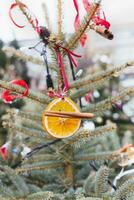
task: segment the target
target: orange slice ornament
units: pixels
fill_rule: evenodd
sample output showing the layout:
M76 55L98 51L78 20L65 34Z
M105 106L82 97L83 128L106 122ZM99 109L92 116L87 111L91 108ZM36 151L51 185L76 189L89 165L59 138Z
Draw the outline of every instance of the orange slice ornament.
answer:
M73 135L79 128L81 123L81 119L79 118L70 118L62 116L45 116L46 112L61 112L80 113L80 111L78 107L70 98L66 97L63 98L65 99L57 98L50 103L46 108L44 113L43 114L42 119L42 123L44 128L48 133L54 137L59 138L65 138Z

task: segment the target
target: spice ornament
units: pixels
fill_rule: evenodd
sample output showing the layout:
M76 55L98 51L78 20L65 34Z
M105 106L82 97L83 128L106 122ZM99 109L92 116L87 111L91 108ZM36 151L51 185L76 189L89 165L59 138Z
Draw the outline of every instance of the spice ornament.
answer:
M50 103L43 114L42 121L44 129L51 135L57 138L65 138L71 136L75 133L76 133L79 128L81 123L81 119L86 118L92 118L94 114L90 113L81 113L78 107L70 98L66 97L62 98L57 98Z

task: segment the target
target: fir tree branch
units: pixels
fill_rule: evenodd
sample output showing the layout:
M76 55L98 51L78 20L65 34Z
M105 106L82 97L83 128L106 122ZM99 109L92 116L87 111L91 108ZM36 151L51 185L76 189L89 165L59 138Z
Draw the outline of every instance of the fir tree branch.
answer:
M38 142L40 142L44 139L45 140L52 140L52 137L48 135L43 131L31 130L30 128L22 127L24 126L19 126L15 124L8 122L3 122L4 129L5 128L9 128L13 130L13 131L20 132L27 136L34 137L36 138L36 142L40 141Z
M111 124L100 127L95 129L95 131L83 130L83 129L78 132L77 136L72 137L70 140L66 141L63 141L66 143L59 149L62 150L70 145L72 145L76 144L76 146L79 142L84 143L88 142L93 139L97 137L101 137L106 134L110 132L112 132L116 130L116 125L111 123ZM77 145L80 146L80 145L81 144Z
M104 161L109 160L113 160L118 158L119 156L119 154L115 151L111 152L104 152L94 153L90 153L87 155L83 154L85 155L79 155L74 157L74 161L76 162L81 161L101 161L106 160Z
M12 183L18 191L20 194L20 198L21 196L23 197L24 195L28 195L29 193L29 191L27 186L24 180L22 179L24 178L22 178L15 173L15 171L7 166L0 166L0 170L1 169L6 173L8 178Z
M58 9L58 37L57 37L59 41L62 41L63 37L62 30L62 0L58 0L57 11Z
M96 175L95 187L95 191L99 196L99 194L108 192L108 183L109 171L110 171L108 167L106 166L101 166Z
M126 68L134 65L134 61L130 61L132 62L128 62L118 67L115 67L111 69L108 69L108 70L97 73L93 74L95 75L90 75L77 81L71 83L70 89L71 88L79 88L86 85L95 83L95 82L108 79L115 75L116 74L121 72Z
M50 100L49 99L47 96L41 93L34 92L31 90L29 90L29 92L27 96L27 98L28 98L35 101L36 102L38 102L42 104L48 104ZM12 84L11 83L0 80L0 88L10 90L12 92L14 92L18 94L23 94L25 90L24 88L16 85Z
M30 62L34 64L44 66L44 61L41 59L34 57L30 55L28 55L23 52L19 50L14 49L16 48L10 47L3 47L3 49L2 49L5 53L11 55L9 56L13 56L20 60L27 62ZM55 70L53 71L57 71L57 68L53 65L49 65L50 69Z
M6 111L8 112L6 113L12 114L10 115L16 116L27 119L30 119L36 121L41 121L42 117L41 115L30 112L26 112L25 110L25 112L17 109L10 109Z
M42 126L41 121L36 121L36 122L30 119L23 119L25 118L21 119L21 125L27 128L32 129L36 131L36 130L39 131L44 132L44 130Z
M81 24L77 32L74 33L65 46L65 48L71 49L75 48L78 42L81 37L85 32L89 26L90 22L92 19L92 18L97 10L99 6L99 3L94 3L96 4L93 4L91 9L90 11L84 19L84 20Z
M87 85L88 86L83 86L79 88L81 89L76 89L76 90L70 93L70 97L73 101L74 100L81 97L85 96L87 93L88 92L91 90L92 92L92 90L96 90L101 88L106 84L107 80L99 80L101 81L97 81Z
M55 161L57 162L53 162L52 164L47 164L43 166L39 166L25 167L24 166L20 168L18 168L15 170L17 174L20 174L26 172L30 172L34 170L44 170L55 169L60 167L61 168L62 167L64 163L59 161Z
M128 88L123 90L120 92L119 93L117 96L112 97L112 96L100 102L95 105L90 104L90 106L88 106L85 108L83 108L83 112L87 112L90 111L91 113L95 113L95 115L100 115L100 113L110 109L112 108L112 106L119 102L121 99L122 101L124 97L128 95L131 96L133 96L134 94L134 88L132 87L133 88Z
M45 153L46 154L34 155L32 157L28 157L30 158L25 160L24 159L23 164L31 164L41 162L52 161L56 161L54 160L59 159L54 155L53 155Z
M125 200L130 193L134 191L134 178L131 178L131 179L124 182L123 185L120 186L120 187L116 192L114 196L115 198L115 200Z

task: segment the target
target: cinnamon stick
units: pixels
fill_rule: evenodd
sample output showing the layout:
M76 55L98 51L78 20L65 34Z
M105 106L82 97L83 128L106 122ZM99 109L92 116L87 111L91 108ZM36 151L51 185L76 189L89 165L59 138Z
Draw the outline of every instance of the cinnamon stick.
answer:
M94 114L92 113L81 113L79 112L75 113L71 112L67 112L53 111L48 111L44 114L47 116L57 117L70 118L79 118L84 119L85 118L89 119L94 117Z

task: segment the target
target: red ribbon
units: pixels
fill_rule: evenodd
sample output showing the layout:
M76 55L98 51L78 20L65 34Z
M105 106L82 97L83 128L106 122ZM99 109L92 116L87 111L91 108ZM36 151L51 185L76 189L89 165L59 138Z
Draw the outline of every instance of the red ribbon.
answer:
M67 94L67 90L64 88L61 92L61 90L58 86L58 90L56 93L54 90L48 91L48 96L51 98L55 98L55 97L59 98L64 99L64 98Z
M7 151L9 144L8 142L6 143L1 147L0 148L0 152L3 159L3 160L7 160Z
M88 1L89 0L83 0L83 4L86 11L89 12L91 5Z
M11 20L14 24L16 26L19 28L23 28L26 26L24 25L20 25L16 23L12 16L12 10L18 6L19 6L17 3L13 3L10 8L9 11L9 15ZM40 33L40 28L38 24L38 21L35 15L31 14L34 16L34 19L29 20L29 23L33 23L34 21L35 25L35 29L39 35ZM28 7L24 4L20 2L19 1L20 7L21 6L28 10L29 13L31 13Z
M74 56L78 58L82 57L81 56L77 54L76 54L68 49L64 47L63 47L60 45L56 44L55 48L58 62L59 66L61 69L61 71L63 78L64 83L65 91L69 89L70 87L70 85L68 81L64 65L62 58L61 52L60 49L63 49L65 52L66 50L66 52L70 58L70 59L76 68L78 66L77 63L73 57Z
M22 95L15 94L11 94L9 90L5 89L2 93L2 96L1 97L5 103L13 103L13 100L18 99L24 98L23 97L28 95L29 88L26 82L22 80L14 80L9 83L15 84L21 86L25 88L25 90Z
M85 95L85 98L86 102L90 102L89 103L93 100L92 99L93 96L91 91L90 91Z
M79 9L77 0L73 0L75 8L77 13L75 18L74 25L75 31L78 31L79 25L80 27L80 22ZM84 46L86 42L87 38L87 35L85 33L81 36L80 41L81 45Z
M101 9L103 16L103 18L101 18L100 13L100 9L99 12L96 12L96 16L93 17L92 20L97 26L100 26L98 25L103 26L107 29L111 28L110 27L110 23L106 20L105 14ZM83 4L86 11L89 12L91 7L91 4L87 1L89 0L83 0Z

